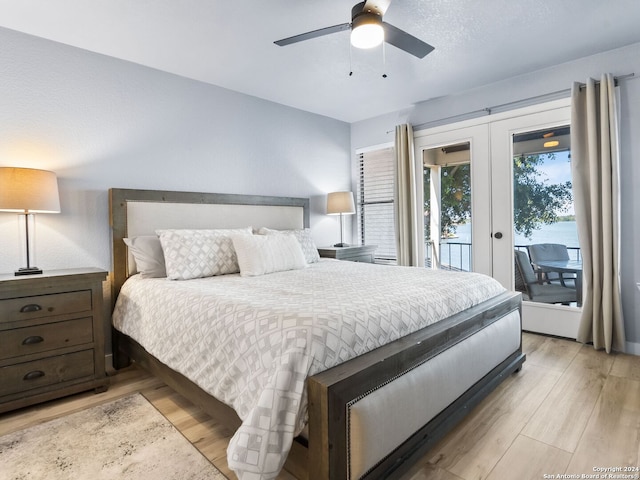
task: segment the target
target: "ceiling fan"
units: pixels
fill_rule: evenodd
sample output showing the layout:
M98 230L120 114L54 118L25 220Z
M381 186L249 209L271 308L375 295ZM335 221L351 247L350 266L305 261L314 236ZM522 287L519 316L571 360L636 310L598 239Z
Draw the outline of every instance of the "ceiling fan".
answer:
M383 21L383 16L392 0L368 0L354 5L351 13L352 17L351 22L323 28L275 41L275 45L284 46L318 37L351 29L351 44L358 48L371 48L379 45L384 41L421 59L432 51L434 47L404 31L388 23Z

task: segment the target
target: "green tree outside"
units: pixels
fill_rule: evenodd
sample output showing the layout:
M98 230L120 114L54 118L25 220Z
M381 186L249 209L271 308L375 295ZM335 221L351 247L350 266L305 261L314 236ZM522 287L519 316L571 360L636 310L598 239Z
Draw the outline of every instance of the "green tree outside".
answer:
M549 184L537 167L546 161L555 159L555 155L552 153L540 155L525 155L514 158L514 217L515 231L530 239L534 230L540 229L543 224L549 224L558 222L562 213L567 213L572 202L572 185L570 181L554 184Z
M549 185L547 178L537 168L547 160L555 160L555 155L551 153L538 155L524 155L514 158L514 226L517 233L530 238L534 230L540 229L543 224L550 224L569 217L562 217L562 213L567 213L572 202L571 181ZM442 207L441 217L442 235L446 237L455 234L457 226L471 221L471 197L470 164L465 164L441 168L441 185ZM431 208L429 188L431 170L427 167L424 173L425 238L431 239L429 221Z

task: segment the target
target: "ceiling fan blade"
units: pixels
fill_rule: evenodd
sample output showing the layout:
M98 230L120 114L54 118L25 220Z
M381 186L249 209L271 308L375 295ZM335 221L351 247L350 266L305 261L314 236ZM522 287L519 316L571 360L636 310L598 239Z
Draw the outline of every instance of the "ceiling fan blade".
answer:
M364 5L363 11L370 11L379 15L383 16L387 10L392 0L367 0Z
M422 58L435 49L434 47L428 44L406 32L386 22L382 22L385 34L385 42L386 42L417 57Z
M276 45L283 46L330 34L350 29L352 24L348 23L345 23L343 24L335 25L297 35L283 39L274 42Z

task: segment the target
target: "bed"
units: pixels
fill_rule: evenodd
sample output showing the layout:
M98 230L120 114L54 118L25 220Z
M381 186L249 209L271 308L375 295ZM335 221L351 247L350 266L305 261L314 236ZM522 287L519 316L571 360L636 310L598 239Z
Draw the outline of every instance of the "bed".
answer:
M284 467L298 478L323 479L385 478L398 475L425 452L507 377L522 367L525 357L521 349L521 294L504 291L495 281L473 274L443 274L426 287L421 285L424 270L325 260L294 270L246 278L237 274L175 282L164 279L142 279L134 272L132 256L123 239L151 235L162 229L238 229L249 226L298 231L309 227L309 200L298 198L120 189L109 190L113 248L114 364L118 369L133 360L235 431L227 454L229 465L242 479L275 478L285 459ZM262 342L276 342L276 348L257 354L265 376L249 359L257 347L245 346L252 335ZM183 316L176 320L158 303L174 294ZM149 312L160 333L145 333L138 311ZM436 298L435 306L410 306L409 298ZM190 323L197 318L217 327L208 334ZM395 293L385 281L395 275L393 285L405 285ZM275 299L278 291L285 291L287 302ZM123 317L136 318L132 326L124 326ZM208 351L216 352L216 360L205 360ZM225 358L235 352L237 356L224 367ZM240 371L249 371L251 376L241 380ZM232 338L219 336L228 329ZM422 325L420 317L431 318Z

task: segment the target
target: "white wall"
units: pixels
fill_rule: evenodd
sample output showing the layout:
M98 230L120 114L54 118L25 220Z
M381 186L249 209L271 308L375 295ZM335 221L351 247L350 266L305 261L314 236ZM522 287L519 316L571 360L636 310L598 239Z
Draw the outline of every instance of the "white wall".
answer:
M345 123L155 70L9 30L0 28L0 166L17 166L53 170L58 174L62 213L55 215L38 215L37 220L35 263L45 269L93 266L110 270L111 261L107 190L112 187L311 197L313 235L319 246L337 242L339 227L336 218L324 215L326 192L350 188L350 126ZM10 272L25 264L16 214L0 213L0 272Z
M458 115L546 94L570 89L573 82L583 82L589 77L599 79L602 73L612 73L617 76L635 73L634 79L620 82L621 108L621 161L622 219L622 295L627 341L634 354L640 354L640 289L636 285L640 280L640 251L638 247L640 232L640 179L640 78L640 48L640 43L513 78L470 91L422 102L404 110L352 124L351 133L352 150L356 150L370 146L393 142L395 124L410 123L417 126ZM352 171L355 171L355 155L352 159ZM512 107L525 106L521 103Z

